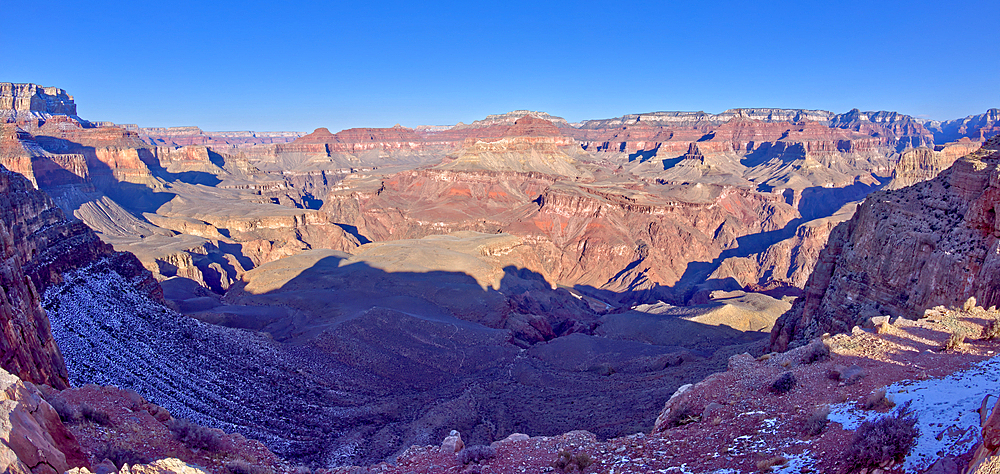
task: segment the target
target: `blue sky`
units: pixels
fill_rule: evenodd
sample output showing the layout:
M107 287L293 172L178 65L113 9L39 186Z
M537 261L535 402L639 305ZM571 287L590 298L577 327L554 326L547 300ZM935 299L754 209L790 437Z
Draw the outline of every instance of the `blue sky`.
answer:
M75 97L81 117L150 126L198 125L207 130L314 130L469 122L489 114L518 109L542 110L575 121L662 110L700 110L716 112L735 107L889 110L936 119L959 118L1000 106L1000 1L720 1L716 2L590 1L339 2L269 1L3 1L4 11L18 15L1 28L0 81L31 82L64 88Z

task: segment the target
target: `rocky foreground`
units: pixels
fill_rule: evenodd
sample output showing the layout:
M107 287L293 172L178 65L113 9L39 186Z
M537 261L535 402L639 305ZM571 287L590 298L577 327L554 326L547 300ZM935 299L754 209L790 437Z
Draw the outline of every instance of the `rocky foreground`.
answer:
M661 472L990 472L1000 461L994 454L999 416L991 415L989 399L1000 385L996 374L1000 312L968 304L964 310L935 309L919 320L876 318L871 327L817 340L795 350L755 357L745 354L731 356L728 369L677 391L662 410L653 431L601 441L586 430L539 438L515 433L488 446L466 444L456 431L439 445L410 447L391 463L317 470L334 473L424 473L601 472L632 473ZM197 438L177 437L177 419L133 392L110 387L88 386L60 391L36 389L11 378L8 400L38 414L35 422L25 421L49 443L34 449L59 471L74 466L140 464L170 456L209 472L238 472L239 466L252 465L260 472L307 472L276 459L260 443L195 426L188 429L206 433ZM915 420L913 437L891 441L901 443L900 451L867 447L858 439L857 430L864 421L897 416L904 408ZM167 469L162 462L158 472L189 472L192 468L177 462ZM876 450L858 458L850 456L853 446ZM21 462L37 459L11 445ZM964 336L964 342L949 342L955 334Z

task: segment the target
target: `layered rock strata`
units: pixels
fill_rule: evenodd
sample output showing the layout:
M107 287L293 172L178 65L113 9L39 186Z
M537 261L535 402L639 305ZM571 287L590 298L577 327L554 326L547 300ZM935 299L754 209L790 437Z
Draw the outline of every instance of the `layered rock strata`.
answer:
M960 305L971 296L984 306L1000 305L1000 261L996 257L1000 248L1000 234L995 209L1000 203L1000 138L993 138L978 151L960 159L934 179L896 190L877 192L867 198L853 218L834 229L805 288L803 297L777 323L772 333L772 349L783 350L824 333L844 332L872 317L884 314L915 318L931 307Z
M75 116L77 112L73 97L67 94L65 90L54 87L44 87L35 84L0 82L0 117L6 121L18 121L43 119L52 115L66 115Z

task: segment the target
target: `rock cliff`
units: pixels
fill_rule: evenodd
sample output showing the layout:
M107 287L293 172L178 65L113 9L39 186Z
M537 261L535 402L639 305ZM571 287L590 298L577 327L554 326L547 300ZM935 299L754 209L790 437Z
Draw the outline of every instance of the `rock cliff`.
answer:
M0 119L7 121L22 121L43 119L53 115L66 115L75 116L77 112L73 97L68 95L65 90L53 87L45 87L34 84L2 82L0 86Z
M51 335L48 321L40 306L40 296L50 285L61 283L62 273L87 265L96 260L106 258L119 271L131 279L133 284L154 298L162 299L159 286L132 255L114 252L111 246L100 241L95 233L78 220L69 221L48 196L37 190L22 176L0 168L0 232L5 270L0 274L5 296L2 307L2 367L28 381L64 388L67 383L67 375L60 352Z
M945 143L967 138L977 142L982 142L1000 133L1000 109L993 108L982 114L973 115L960 119L944 121L926 121L922 124L933 133L938 143Z
M896 190L876 192L867 198L852 219L834 229L805 288L804 293L789 312L780 318L772 333L772 349L783 350L825 333L845 332L873 317L884 314L913 318L938 305L956 306L973 296L983 306L1000 305L1000 261L997 257L1000 246L996 208L1000 203L1000 138L992 138L978 151L961 158L934 179Z

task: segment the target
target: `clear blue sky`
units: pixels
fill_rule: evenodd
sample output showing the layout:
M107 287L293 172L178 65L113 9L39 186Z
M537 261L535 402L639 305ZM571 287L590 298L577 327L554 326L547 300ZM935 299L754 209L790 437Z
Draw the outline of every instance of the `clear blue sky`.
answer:
M542 110L575 121L662 110L703 110L712 113L735 107L889 110L936 119L958 118L1000 106L1000 1L811 1L528 1L398 2L356 1L50 1L2 0L5 21L0 31L0 81L31 82L63 88L75 96L81 117L150 126L198 125L207 130L303 130L469 122L489 114L518 109Z

